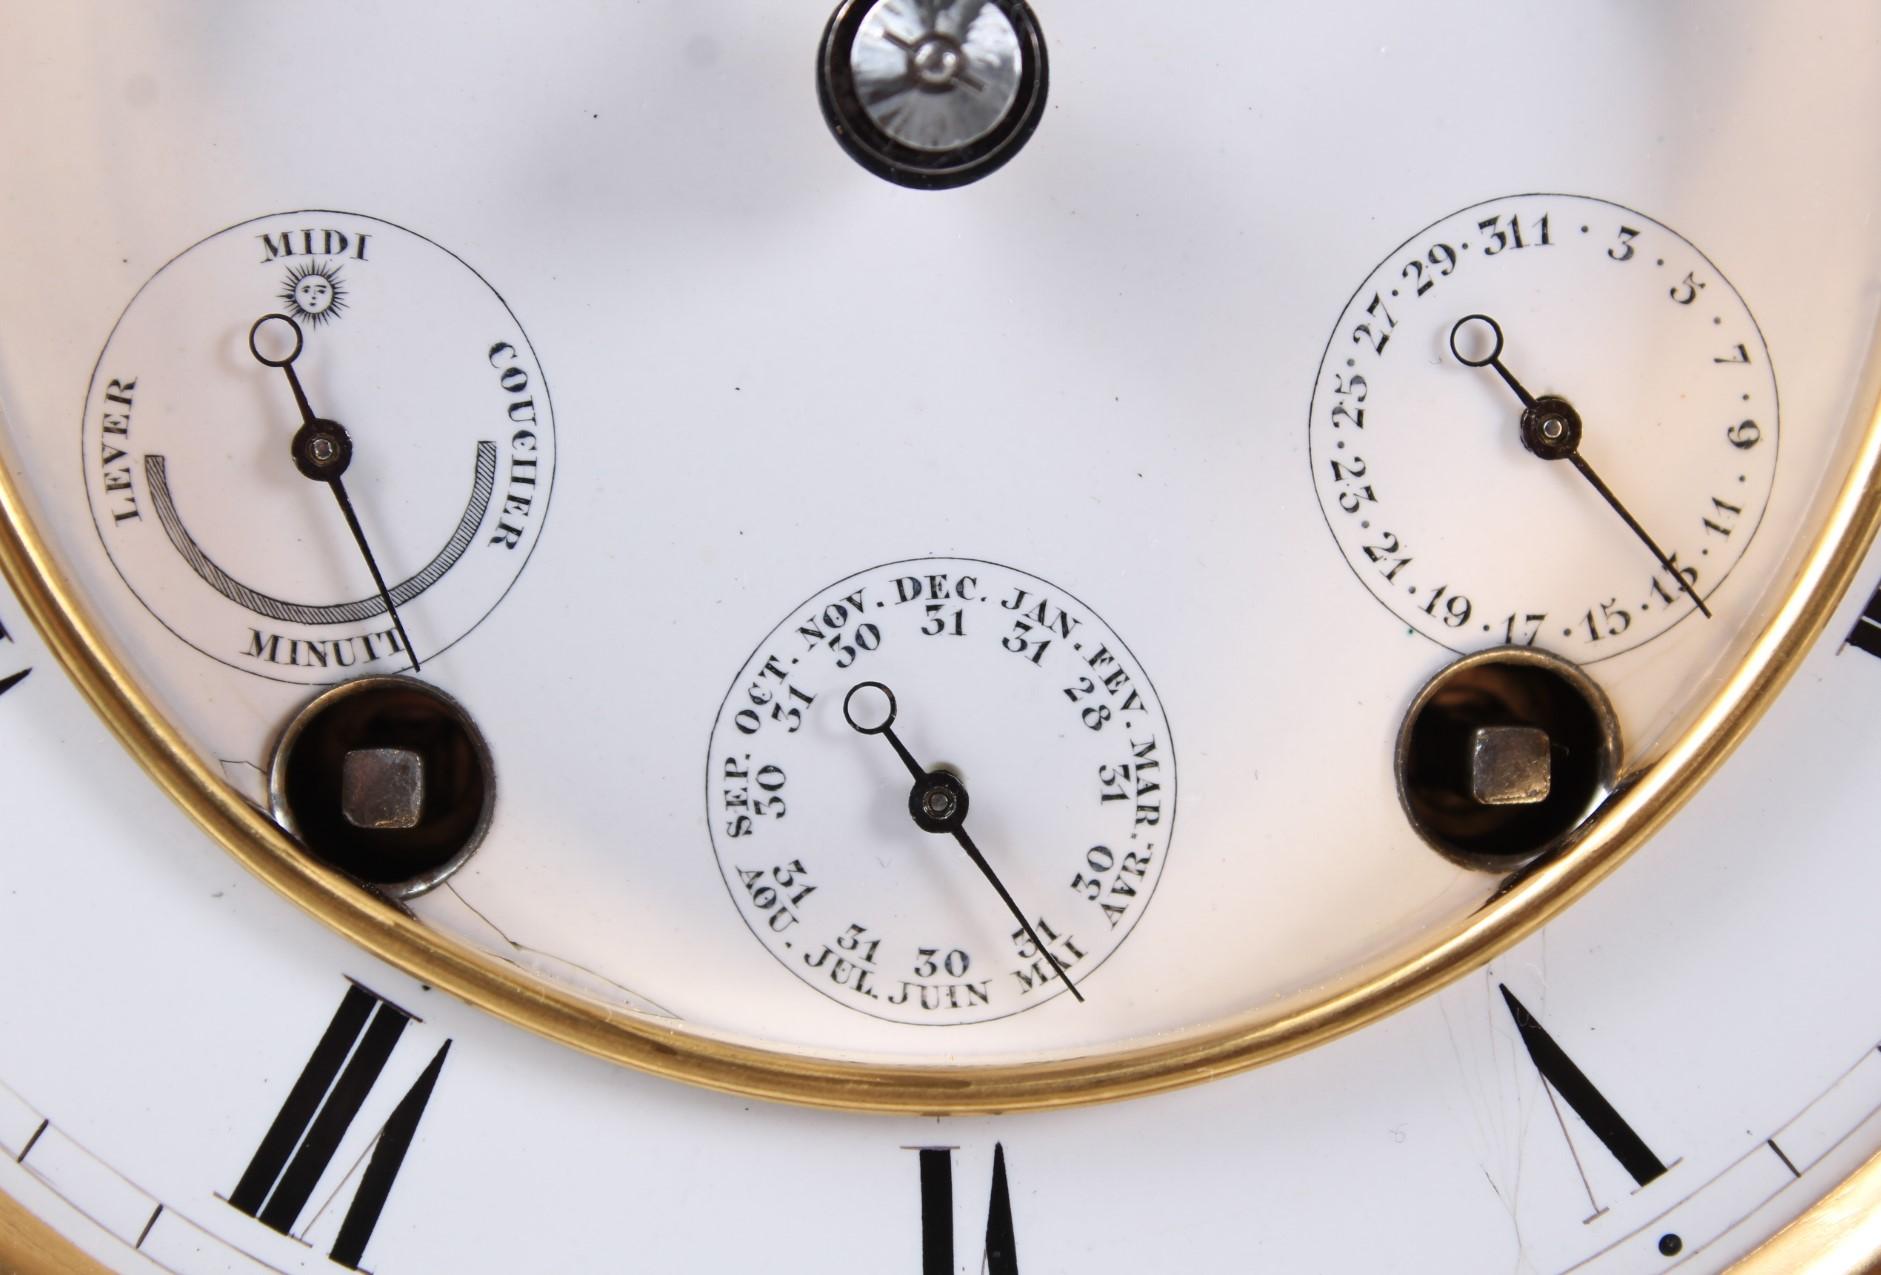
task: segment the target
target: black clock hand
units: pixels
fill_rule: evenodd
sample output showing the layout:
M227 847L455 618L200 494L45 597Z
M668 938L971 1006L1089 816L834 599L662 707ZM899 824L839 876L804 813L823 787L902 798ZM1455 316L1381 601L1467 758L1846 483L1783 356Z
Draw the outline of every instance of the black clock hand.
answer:
M1524 406L1519 428L1524 446L1533 454L1545 460L1567 459L1649 550L1663 569L1668 572L1707 620L1713 615L1683 574L1578 451L1584 427L1576 410L1564 399L1557 396L1534 397L1500 361L1505 339L1497 320L1483 314L1471 314L1457 321L1450 332L1450 349L1459 362L1471 368L1491 367ZM1486 323L1495 338L1488 355L1471 357L1458 347L1458 336L1467 324Z
M410 659L413 673L421 670L419 660L393 603L385 580L370 549L362 528L339 475L325 479L333 493L391 619L393 626Z
M312 408L293 366L302 351L303 341L299 326L289 315L273 314L261 317L251 328L249 340L252 355L264 365L284 371L303 423L295 435L290 450L297 469L307 478L328 484L367 567L414 672L422 671L419 661L341 478L352 458L350 435L336 422L319 418ZM277 321L288 325L294 336L292 351L280 359L264 354L258 340L262 327Z
M1567 458L1642 541L1669 574L1674 577L1702 615L1709 619L1712 615L1705 603L1696 594L1687 578L1682 574L1585 460L1576 451L1568 454Z
M950 834L991 885L1037 950L1041 953L1075 999L1082 1003L1085 999L1056 957L1040 939L1035 929L964 828L969 802L967 790L959 778L943 770L925 771L893 730L898 707L892 690L881 682L867 681L850 688L842 708L847 723L861 734L883 736L915 780L909 796L909 811L916 824L926 832ZM888 703L881 722L866 725L856 717L853 705L857 693L867 690L879 691Z

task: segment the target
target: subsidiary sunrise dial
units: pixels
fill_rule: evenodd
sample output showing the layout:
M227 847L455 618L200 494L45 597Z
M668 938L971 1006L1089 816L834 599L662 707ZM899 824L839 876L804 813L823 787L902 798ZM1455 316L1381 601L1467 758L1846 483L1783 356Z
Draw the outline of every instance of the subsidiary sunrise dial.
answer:
M969 559L934 558L886 564L830 585L792 612L761 644L735 679L715 722L707 770L707 806L714 850L733 903L755 937L796 977L841 1004L879 1018L911 1024L963 1024L1005 1017L1069 993L1074 1001L1102 995L1084 981L1119 947L1141 918L1164 868L1175 814L1177 773L1169 727L1148 677L1129 649L1094 611L1062 588L1011 567Z
M181 252L144 285L120 318L100 356L87 399L83 450L88 501L99 536L125 584L166 628L207 656L240 670L280 681L314 684L415 669L474 629L505 595L530 557L546 515L556 458L554 420L544 379L527 337L501 297L460 258L411 230L360 214L320 211L277 214L230 227Z
M1328 525L1355 575L1404 625L1454 650L1538 644L1585 664L1636 647L1692 616L1714 617L1713 595L1749 546L1770 496L1778 457L1778 400L1769 355L1750 309L1721 272L1687 240L1644 214L1601 200L1569 195L1524 195L1469 207L1422 231L1389 256L1357 290L1332 333L1313 396L1309 433L1314 482Z

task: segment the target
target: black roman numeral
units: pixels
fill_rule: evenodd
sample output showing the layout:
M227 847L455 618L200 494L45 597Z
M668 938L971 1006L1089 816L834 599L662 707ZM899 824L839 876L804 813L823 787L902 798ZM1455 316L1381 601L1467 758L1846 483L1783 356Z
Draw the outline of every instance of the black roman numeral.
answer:
M32 669L28 668L0 679L0 696L11 690L26 678ZM7 642L15 641L5 626L4 620L0 620L0 641Z
M922 1275L955 1275L952 1148L916 1147L919 1154L922 1214ZM1018 1275L1014 1228L1003 1145L995 1143L983 1258L982 1275Z
M1873 656L1881 657L1881 589L1877 589L1870 599L1845 640L1845 645L1851 645Z
M412 1016L356 983L349 990L227 1202L282 1234L291 1234L319 1180L331 1164L340 1143L377 1082ZM357 1270L444 1064L451 1042L447 1040L398 1104L379 1133L330 1255L335 1262Z
M1661 1161L1507 987L1498 985L1526 1048L1544 1080L1567 1103L1641 1188L1666 1172L1668 1167Z

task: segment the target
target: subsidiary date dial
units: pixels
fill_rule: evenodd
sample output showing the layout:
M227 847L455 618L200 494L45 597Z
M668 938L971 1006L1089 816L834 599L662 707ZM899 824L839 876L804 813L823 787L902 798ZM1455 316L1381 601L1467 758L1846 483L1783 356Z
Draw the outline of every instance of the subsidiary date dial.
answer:
M1588 197L1537 193L1467 207L1419 233L1387 258L1353 295L1329 342L1312 399L1309 444L1315 489L1333 536L1358 579L1408 627L1457 652L1504 644L1540 645L1584 664L1632 649L1697 613L1701 623L1715 616L1714 595L1756 534L1771 490L1778 453L1778 401L1774 374L1758 326L1741 297L1708 258L1673 230L1636 211Z
M1169 727L1148 677L1124 643L1091 609L1062 588L1013 568L979 560L936 558L886 564L835 583L796 609L762 642L735 678L714 725L707 769L707 809L714 851L732 901L751 932L796 977L841 1004L880 1018L911 1024L965 1024L1008 1016L1067 993L1080 1000L1102 996L1085 982L1139 923L1162 872L1175 816L1176 772Z

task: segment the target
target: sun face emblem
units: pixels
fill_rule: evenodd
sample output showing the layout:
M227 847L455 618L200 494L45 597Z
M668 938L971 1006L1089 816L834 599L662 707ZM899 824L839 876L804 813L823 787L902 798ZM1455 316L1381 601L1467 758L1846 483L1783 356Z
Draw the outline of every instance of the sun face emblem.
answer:
M279 297L295 316L317 325L337 319L347 307L346 291L338 265L314 263L290 268Z

